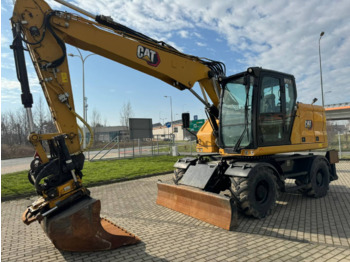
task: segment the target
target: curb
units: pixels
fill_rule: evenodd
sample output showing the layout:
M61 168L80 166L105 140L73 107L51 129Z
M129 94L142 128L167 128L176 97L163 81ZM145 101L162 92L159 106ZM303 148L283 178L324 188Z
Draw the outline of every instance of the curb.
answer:
M92 187L96 187L104 185L108 185L110 184L124 182L128 181L141 179L156 176L165 175L173 172L173 170L169 170L171 171L167 171L158 173L149 174L138 176L132 177L128 177L116 179L105 181L91 183L86 186L88 188ZM4 202L13 200L17 200L23 198L27 198L35 196L37 196L37 194L33 192L34 193L29 193L9 196L1 197L1 202Z

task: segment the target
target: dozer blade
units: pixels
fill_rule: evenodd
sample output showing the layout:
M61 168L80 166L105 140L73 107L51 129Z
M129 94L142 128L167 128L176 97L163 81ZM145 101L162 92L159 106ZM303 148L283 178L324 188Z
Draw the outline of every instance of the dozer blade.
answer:
M181 185L172 185L158 182L158 194L156 203L163 206L190 216L227 230L231 230L238 225L237 213L237 209L232 200L228 197L208 192L192 187Z
M46 217L40 222L43 229L56 248L63 251L76 251L80 252L85 251L97 251L114 249L123 246L137 243L141 240L134 235L117 226L109 221L100 217L101 204L100 201L92 198L87 198L79 202L56 215L50 217Z

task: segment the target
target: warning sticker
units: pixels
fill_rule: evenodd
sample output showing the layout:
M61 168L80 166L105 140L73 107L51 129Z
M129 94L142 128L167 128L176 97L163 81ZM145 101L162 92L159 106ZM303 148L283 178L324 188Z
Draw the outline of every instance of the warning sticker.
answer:
M61 73L62 83L67 83L68 82L68 78L67 73L63 72Z

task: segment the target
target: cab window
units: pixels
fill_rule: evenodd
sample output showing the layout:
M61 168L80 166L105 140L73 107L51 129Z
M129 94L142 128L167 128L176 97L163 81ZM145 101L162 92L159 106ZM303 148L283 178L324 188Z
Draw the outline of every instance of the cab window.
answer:
M261 94L260 113L275 113L282 112L281 101L281 93L279 79L273 77L267 76L263 78L262 83Z

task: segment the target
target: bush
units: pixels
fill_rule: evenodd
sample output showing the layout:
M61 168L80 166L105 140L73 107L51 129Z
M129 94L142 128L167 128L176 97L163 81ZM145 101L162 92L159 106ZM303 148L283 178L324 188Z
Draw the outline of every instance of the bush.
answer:
M1 159L21 158L22 157L29 157L34 155L35 151L32 145L14 145L2 144L1 147Z

